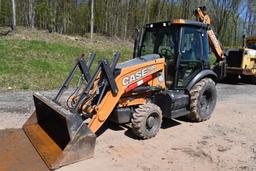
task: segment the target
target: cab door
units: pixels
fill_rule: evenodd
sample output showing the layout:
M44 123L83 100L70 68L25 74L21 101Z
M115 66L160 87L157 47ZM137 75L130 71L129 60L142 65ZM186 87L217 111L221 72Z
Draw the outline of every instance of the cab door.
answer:
M202 33L198 27L186 26L182 28L181 35L180 50L179 48L180 53L177 65L177 70L178 68L176 87L178 88L182 88L186 87L193 78L202 70L203 66L203 57L202 59L203 54L202 37L207 35L202 34Z

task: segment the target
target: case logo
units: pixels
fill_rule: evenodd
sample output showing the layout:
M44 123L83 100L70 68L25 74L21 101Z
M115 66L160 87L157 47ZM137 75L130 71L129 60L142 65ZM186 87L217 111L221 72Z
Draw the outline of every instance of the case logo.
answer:
M122 85L125 86L130 84L138 80L143 77L147 76L147 74L151 74L156 68L156 67L157 66L153 65L147 68L141 69L143 70L138 71L135 73L129 76L124 77L122 81Z

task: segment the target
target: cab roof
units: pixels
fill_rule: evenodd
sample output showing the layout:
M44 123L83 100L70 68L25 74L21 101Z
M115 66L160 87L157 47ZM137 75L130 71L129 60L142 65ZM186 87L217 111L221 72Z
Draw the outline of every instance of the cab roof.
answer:
M169 26L174 25L187 25L200 27L207 28L207 24L202 23L202 22L191 20L177 19L173 19L175 20L160 22L146 24L146 26L144 27L149 28L156 28Z

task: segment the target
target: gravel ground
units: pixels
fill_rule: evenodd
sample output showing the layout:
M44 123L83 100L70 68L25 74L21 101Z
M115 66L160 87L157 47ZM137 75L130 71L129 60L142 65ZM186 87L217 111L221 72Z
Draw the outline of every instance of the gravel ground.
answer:
M189 122L185 119L165 120L160 131L156 137L149 140L140 141L135 139L131 133L129 126L105 125L109 128L100 136L97 139L95 154L94 158L63 167L59 169L60 171L77 170L99 170L103 171L134 170L150 171L165 170L256 170L256 129L255 125L256 121L256 85L239 84L238 85L218 84L218 102L212 118L206 122L194 123ZM33 111L32 92L8 92L0 94L0 129L13 128L20 128ZM56 91L42 93L48 96L52 96Z

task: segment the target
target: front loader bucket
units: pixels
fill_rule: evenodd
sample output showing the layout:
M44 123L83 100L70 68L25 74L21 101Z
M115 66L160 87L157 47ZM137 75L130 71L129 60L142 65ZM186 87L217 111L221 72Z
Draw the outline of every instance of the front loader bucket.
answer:
M94 154L94 150L95 146L96 136L87 126L79 115L73 114L54 102L41 95L37 93L33 95L36 110L24 125L23 128L26 134L33 145L42 158L50 169L55 169L60 167L66 165L85 159L92 158Z

